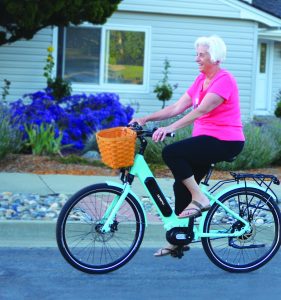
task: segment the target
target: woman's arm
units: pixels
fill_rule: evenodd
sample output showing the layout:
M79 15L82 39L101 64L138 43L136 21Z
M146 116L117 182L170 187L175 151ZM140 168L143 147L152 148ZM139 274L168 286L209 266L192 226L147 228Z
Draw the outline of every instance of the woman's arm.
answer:
M208 113L214 109L218 106L223 103L224 99L218 95L214 93L208 93L197 108L191 111L186 115L168 126L159 128L154 134L153 136L153 140L157 142L158 141L163 141L167 133L170 133L187 126L191 124L198 118Z
M188 108L192 106L192 100L190 96L186 93L184 93L180 98L178 101L171 105L166 107L161 110L144 117L140 118L135 118L130 121L130 123L136 122L141 125L143 125L148 122L151 121L158 121L167 119L178 115L182 113Z

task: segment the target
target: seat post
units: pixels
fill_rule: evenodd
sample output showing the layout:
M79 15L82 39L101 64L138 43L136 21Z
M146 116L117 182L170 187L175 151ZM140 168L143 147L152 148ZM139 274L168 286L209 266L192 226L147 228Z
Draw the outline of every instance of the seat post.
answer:
M215 165L216 164L212 163L207 174L206 175L203 181L204 182L200 182L203 184L207 186L209 185L208 183L214 169Z

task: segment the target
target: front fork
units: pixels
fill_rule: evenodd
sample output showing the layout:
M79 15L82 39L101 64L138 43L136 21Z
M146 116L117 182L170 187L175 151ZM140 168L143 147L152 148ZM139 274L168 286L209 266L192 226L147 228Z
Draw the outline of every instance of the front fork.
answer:
M110 232L111 228L111 226L113 223L117 213L124 201L128 195L131 189L131 185L128 183L127 182L124 186L121 196L117 195L115 197L107 209L101 221L101 222L103 225L101 228L101 232L104 233Z

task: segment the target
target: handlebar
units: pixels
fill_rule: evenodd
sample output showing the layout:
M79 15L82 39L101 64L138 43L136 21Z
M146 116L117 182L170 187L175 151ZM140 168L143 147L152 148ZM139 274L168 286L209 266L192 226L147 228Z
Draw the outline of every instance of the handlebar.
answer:
M143 128L143 127L136 122L135 122L131 124L126 125L128 126L127 127L135 131L136 132L138 137L152 137L153 133L159 128L156 127L151 130L147 130ZM166 137L174 137L175 135L175 133L174 132L166 134Z

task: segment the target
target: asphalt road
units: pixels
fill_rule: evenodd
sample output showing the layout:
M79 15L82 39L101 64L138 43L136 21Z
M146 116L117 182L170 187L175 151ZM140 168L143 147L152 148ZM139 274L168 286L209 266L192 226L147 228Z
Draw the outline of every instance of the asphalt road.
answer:
M31 300L84 299L120 299L124 300L141 299L214 299L218 300L267 299L281 299L281 251L264 267L256 271L245 274L234 274L223 271L211 263L201 248L193 249L180 259L170 257L154 258L152 254L156 248L142 248L129 263L117 271L102 275L91 275L78 271L66 263L56 248L0 248L0 300L18 300L27 299Z

